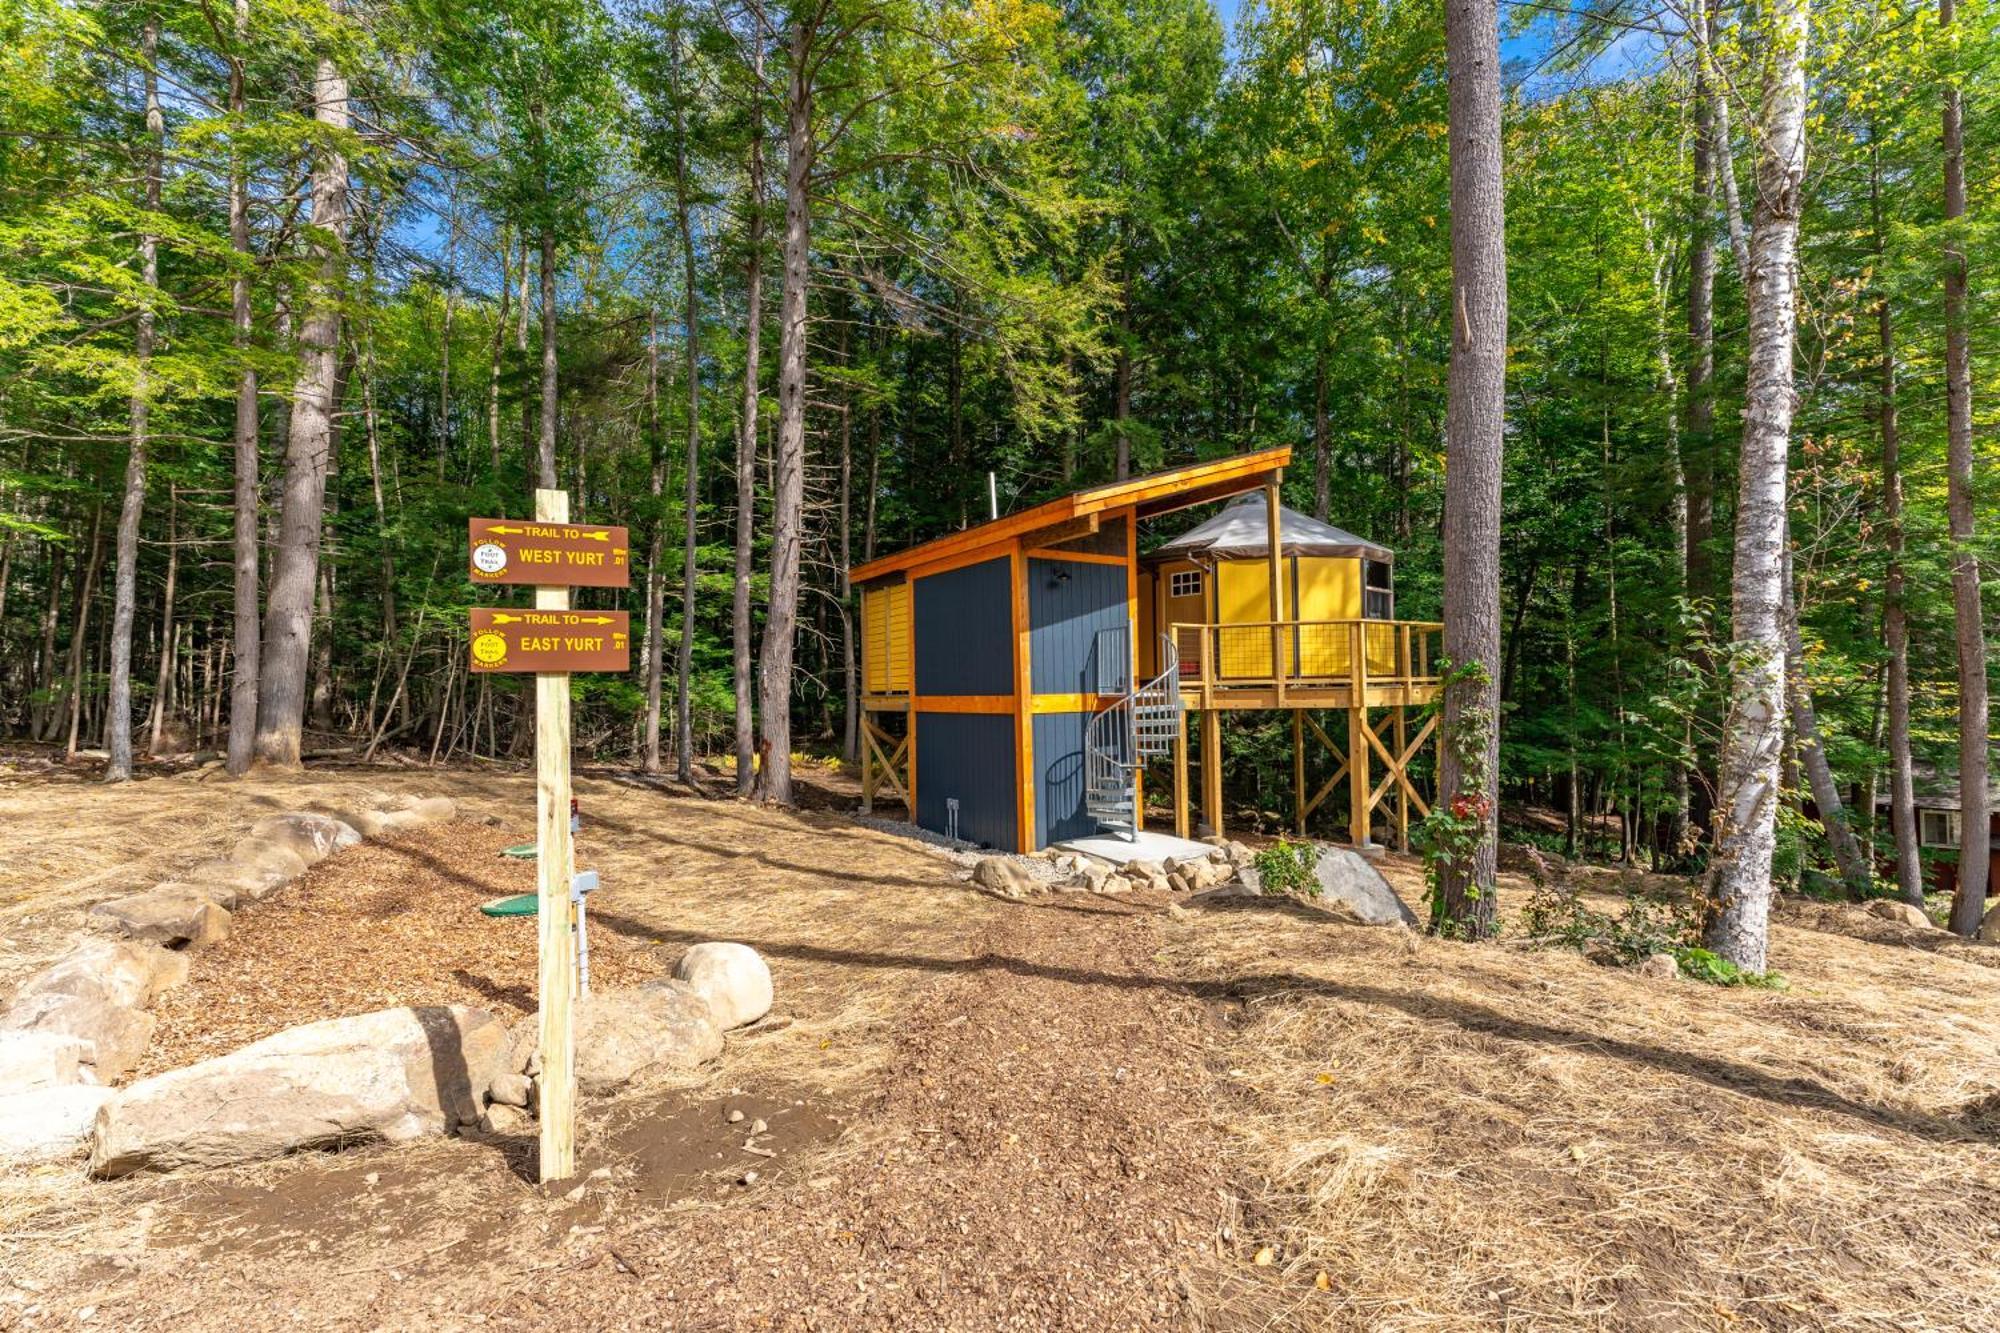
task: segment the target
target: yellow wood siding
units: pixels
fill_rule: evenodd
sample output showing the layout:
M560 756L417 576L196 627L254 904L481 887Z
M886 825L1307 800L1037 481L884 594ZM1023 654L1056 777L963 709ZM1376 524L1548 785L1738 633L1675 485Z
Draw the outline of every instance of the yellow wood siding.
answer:
M906 583L896 583L862 590L862 607L864 654L864 691L871 694L906 693L911 687L910 585Z
M1361 562L1356 558L1301 557L1298 561L1299 619L1306 622L1349 621L1361 617ZM1310 676L1345 676L1349 673L1350 632L1344 625L1335 627L1309 626L1300 629L1299 656L1301 673Z

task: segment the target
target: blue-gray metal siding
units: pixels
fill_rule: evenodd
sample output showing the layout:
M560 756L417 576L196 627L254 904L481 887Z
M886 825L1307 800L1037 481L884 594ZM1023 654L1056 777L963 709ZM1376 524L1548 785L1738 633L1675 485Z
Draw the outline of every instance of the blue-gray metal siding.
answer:
M939 833L946 831L947 799L955 798L959 801L958 830L960 838L1010 852L1018 849L1015 719L1009 714L919 713L916 724L917 825Z
M1123 692L1129 675L1130 633L1126 566L1091 562L1032 559L1028 561L1031 681L1035 693L1073 694ZM1120 631L1104 639L1103 651L1118 660L1099 662L1099 633L1106 630Z
M915 693L919 695L1011 695L1014 691L1011 558L1003 557L916 579L913 590L912 623Z
M1084 734L1090 713L1046 713L1033 716L1033 761L1035 773L1036 847L1090 835L1099 832L1097 822L1084 811Z

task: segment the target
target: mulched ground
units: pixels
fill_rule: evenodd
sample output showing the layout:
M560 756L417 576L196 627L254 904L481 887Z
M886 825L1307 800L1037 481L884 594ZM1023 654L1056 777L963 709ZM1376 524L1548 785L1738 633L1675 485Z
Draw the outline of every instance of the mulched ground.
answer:
M1153 960L1160 944L1155 913L1074 897L1076 915L1032 908L1003 915L971 942L970 955L922 995L900 1026L892 1083L879 1089L851 1124L868 1151L843 1155L808 1180L734 1210L685 1213L604 1239L617 1263L595 1264L573 1278L561 1301L542 1301L525 1292L490 1311L494 1325L517 1328L1143 1328L1188 1326L1207 1299L1226 1193L1218 1141L1204 1102L1211 1044L1220 1032L1202 1005Z
M159 1026L134 1079L226 1052L294 1025L403 1005L467 1004L488 1009L509 1022L535 1011L536 919L487 917L476 909L489 898L535 890L533 862L501 857L502 848L529 839L532 834L457 820L362 844L329 858L263 902L242 904L226 940L193 956L189 983L163 995L154 1007ZM590 923L592 984L608 988L660 974L660 964L627 939Z

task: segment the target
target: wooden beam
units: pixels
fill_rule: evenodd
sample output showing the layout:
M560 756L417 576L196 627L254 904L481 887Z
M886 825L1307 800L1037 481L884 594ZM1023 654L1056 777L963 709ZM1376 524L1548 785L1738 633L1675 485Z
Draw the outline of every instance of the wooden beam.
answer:
M1222 751L1220 729L1220 713L1210 709L1203 714L1201 726L1201 769L1204 815L1212 835L1221 837L1224 833L1222 782Z
M1013 714L1016 710L1016 696L1011 694L997 695L914 695L914 711L936 713Z
M570 893L573 864L571 833L571 682L567 673L537 673L536 680L538 987L539 1013L539 1177L544 1183L574 1176L576 1085L574 1031L574 1007L578 985L576 921ZM534 517L540 523L567 523L569 510L567 491L537 488L534 497ZM569 610L571 594L568 586L536 586L534 603L537 610Z
M1371 804L1369 800L1370 777L1366 734L1365 709L1357 706L1347 709L1349 728L1349 744L1350 842L1354 847L1369 846Z
M1306 809L1303 714L1303 710L1292 709L1292 751L1293 767L1294 823L1295 833L1304 836L1307 813Z
M1031 623L1027 560L1022 542L1016 540L1011 555L1012 621L1014 640L1014 690L1012 706L1016 735L1015 753L1017 792L1017 850L1023 853L1032 852L1039 846L1035 819L1037 779L1034 763L1031 660Z
M1020 538L1021 544L1030 549L1057 545L1061 543L1097 533L1102 519L1098 513L1089 513L1023 533Z
M1178 711L1176 719L1176 736L1173 756L1174 782L1173 791L1175 835L1186 840L1190 835L1189 786L1188 777L1188 711L1184 708Z
M1271 618L1270 639L1274 686L1279 705L1283 707L1287 663L1282 650L1284 634L1281 622L1287 620L1282 602L1283 584L1281 481L1284 472L1280 469L1273 472L1264 487L1267 515L1268 604Z

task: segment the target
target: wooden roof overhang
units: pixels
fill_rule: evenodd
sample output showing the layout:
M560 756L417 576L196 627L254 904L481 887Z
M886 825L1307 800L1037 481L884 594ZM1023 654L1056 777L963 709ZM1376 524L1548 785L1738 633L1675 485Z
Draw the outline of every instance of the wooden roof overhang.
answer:
M1087 489L851 567L849 581L858 584L920 569L973 563L987 554L1009 549L1019 540L1023 546L1046 547L1095 531L1100 516L1130 509L1141 520L1258 489L1274 479L1290 461L1291 447L1285 446L1179 468Z

